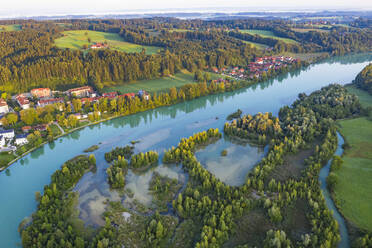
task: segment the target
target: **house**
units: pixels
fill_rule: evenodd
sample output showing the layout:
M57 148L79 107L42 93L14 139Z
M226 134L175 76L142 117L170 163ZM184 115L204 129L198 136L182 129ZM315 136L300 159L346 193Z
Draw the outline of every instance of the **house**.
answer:
M144 90L140 90L138 93L138 94L140 98L144 98L145 100L149 100L150 99L150 95L145 91Z
M16 98L17 102L23 110L24 109L29 109L30 107L30 103L28 99L23 95L21 94L20 96L19 94Z
M46 131L48 126L45 124L40 124L33 127L33 129L35 129L37 131Z
M22 129L22 132L27 133L33 128L30 126L24 126L20 129Z
M130 98L134 98L135 97L135 93L127 93L119 96L120 97L125 97L129 99Z
M102 93L104 94L102 96L106 98L112 99L118 96L117 92L110 92L106 93Z
M51 99L43 99L39 100L37 104L39 108L40 107L44 107L48 105L59 103L63 103L64 101L64 99L62 98L53 98Z
M51 90L48 88L35 88L37 89L32 89L30 93L31 93L32 96L39 98L44 98L49 97L53 94L51 94Z
M28 143L27 136L28 135L25 134L21 135L17 135L15 141L15 145L20 146L20 145L24 145Z
M84 86L82 87L70 89L67 92L69 95L77 97L89 97L91 93L92 94L94 93L93 88L89 86Z
M82 117L80 113L77 113L73 114L79 121Z
M213 67L212 70L213 72L218 73L220 71L215 67Z
M109 46L107 44L101 43L96 43L94 44L93 44L89 47L92 49L99 49L106 48Z
M0 136L3 136L4 138L9 140L14 138L15 134L13 129L8 129L10 130L0 130Z
M4 99L0 99L0 114L8 113L9 112L9 108L7 103Z

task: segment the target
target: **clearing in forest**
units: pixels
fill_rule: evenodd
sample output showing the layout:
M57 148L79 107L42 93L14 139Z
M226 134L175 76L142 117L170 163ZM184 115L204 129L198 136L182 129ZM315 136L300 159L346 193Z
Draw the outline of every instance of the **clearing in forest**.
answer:
M154 54L158 52L161 48L160 47L140 45L124 41L122 37L119 36L119 34L94 31L86 30L76 30L72 31L65 31L61 34L65 35L55 40L56 46L63 49L67 48L72 49L83 49L84 44L88 47L96 43L102 43L107 42L109 49L112 49L124 52L131 53L141 52L143 48L146 50L146 54Z
M258 35L265 38L270 38L279 40L285 42L285 43L294 44L298 43L298 42L292 39L280 37L276 35L271 31L265 30L250 29L246 30L240 30L240 32L245 33L247 33L253 35Z
M0 32L7 31L20 31L21 29L21 25L13 24L15 25L0 25Z

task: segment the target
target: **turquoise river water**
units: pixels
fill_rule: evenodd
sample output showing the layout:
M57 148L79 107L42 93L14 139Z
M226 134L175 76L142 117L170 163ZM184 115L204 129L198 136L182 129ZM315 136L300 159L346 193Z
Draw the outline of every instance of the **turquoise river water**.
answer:
M79 203L80 217L89 225L101 225L102 221L100 217L105 208L104 199L122 200L123 204L130 205L134 198L146 206L151 206L151 197L148 191L148 184L154 171L185 182L187 178L179 167L160 165L145 173L138 175L130 171L127 176L127 186L133 193L133 198L121 197L114 191L110 191L106 181L105 171L108 166L103 157L105 153L114 147L127 145L132 139L141 141L136 146L136 152L140 151L155 150L162 154L164 150L172 146L176 146L180 138L189 136L196 132L212 128L222 129L228 115L240 108L244 113L271 112L276 115L282 106L292 103L300 92L309 93L331 83L338 83L343 84L350 83L355 77L372 59L372 54L359 54L333 58L311 66L305 69L290 73L272 80L247 88L238 91L204 97L195 100L115 119L82 129L59 139L36 150L14 164L8 169L0 174L0 247L4 248L20 246L21 241L17 229L20 222L36 210L35 192L43 190L43 186L49 183L51 174L61 166L65 161L83 153L83 150L95 144L99 144L99 149L94 152L97 159L97 173L87 173L74 189L80 193ZM231 185L239 185L244 183L245 174L264 156L265 150L245 144L237 144L226 139L222 140L205 148L205 153L201 152L196 155L203 162L208 169L223 181ZM216 158L215 154L219 154L224 149L228 149L228 156L221 158ZM223 168L225 164L234 164L228 168ZM342 223L339 222L342 231Z

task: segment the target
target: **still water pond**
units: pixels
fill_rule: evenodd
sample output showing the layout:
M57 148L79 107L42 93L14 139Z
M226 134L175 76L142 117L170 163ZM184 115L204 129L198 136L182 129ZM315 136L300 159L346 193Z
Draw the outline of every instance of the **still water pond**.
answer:
M94 219L104 206L100 205L100 201L104 198L118 199L120 196L110 191L105 180L105 171L108 165L103 160L104 153L117 146L123 146L134 140L142 141L136 146L136 152L140 151L155 150L160 153L171 146L176 146L180 138L189 136L196 132L211 128L217 128L222 129L227 116L239 108L245 113L270 112L277 114L280 108L284 105L290 104L301 92L309 93L331 83L338 83L343 84L350 83L355 77L372 59L372 54L364 54L360 55L351 55L334 58L312 66L304 70L297 71L267 82L234 92L204 97L191 101L168 107L164 107L130 116L119 118L86 128L59 139L53 143L41 147L13 165L5 172L0 173L0 211L0 246L5 248L12 247L20 244L20 237L17 231L18 224L26 217L31 215L36 210L36 203L34 197L35 192L43 190L43 186L49 183L51 174L67 160L82 153L84 149L96 144L100 144L100 149L94 152L97 159L97 173L87 173L75 189L82 193L80 199L82 215L92 216L91 223L97 223L100 219ZM248 153L252 164L261 157L259 153Z

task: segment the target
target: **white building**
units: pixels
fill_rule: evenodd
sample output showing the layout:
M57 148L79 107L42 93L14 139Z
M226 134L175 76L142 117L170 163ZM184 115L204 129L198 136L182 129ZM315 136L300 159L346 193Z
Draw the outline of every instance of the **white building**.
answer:
M15 145L19 146L22 145L26 144L28 143L27 136L28 135L18 135L15 140Z
M4 99L0 99L0 114L8 113L9 112L9 108L7 103Z
M14 130L12 129L8 130L0 130L0 136L3 136L3 138L10 140L14 138L15 137Z

